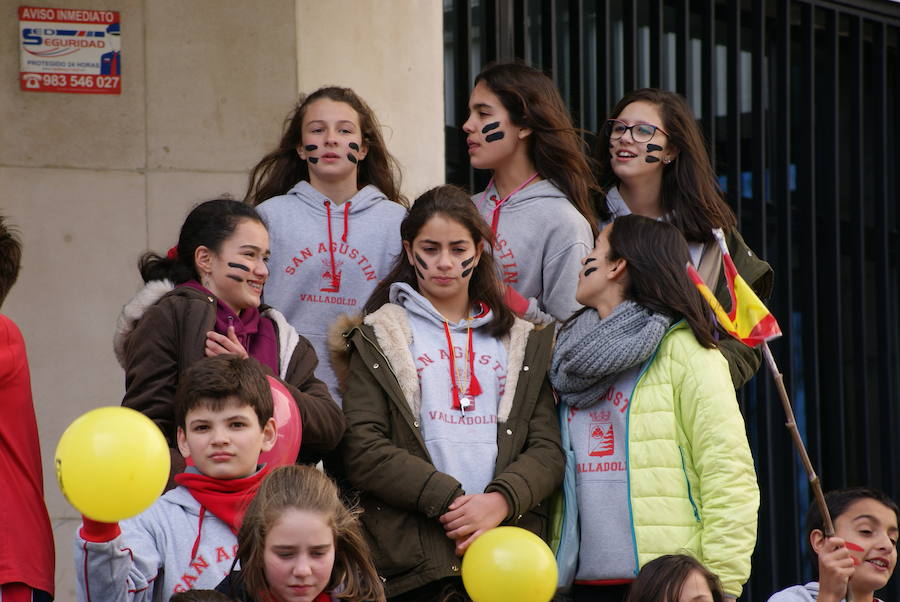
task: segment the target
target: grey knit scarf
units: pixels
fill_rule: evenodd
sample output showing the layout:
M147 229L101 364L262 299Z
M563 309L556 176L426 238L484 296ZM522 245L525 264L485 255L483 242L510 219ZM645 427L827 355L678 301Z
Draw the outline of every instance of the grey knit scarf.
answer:
M652 312L632 301L624 301L616 307L610 315L601 320L597 311L589 309L580 314L576 319L560 331L556 344L549 376L551 382L565 404L577 408L590 407L613 384L620 373L644 362L655 350L671 323L671 319L664 315Z

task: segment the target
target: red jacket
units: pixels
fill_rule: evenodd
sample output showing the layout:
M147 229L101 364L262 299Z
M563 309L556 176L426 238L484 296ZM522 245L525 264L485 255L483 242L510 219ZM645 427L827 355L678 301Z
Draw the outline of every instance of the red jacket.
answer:
M0 314L0 485L0 584L20 582L53 595L55 559L53 535L44 499L41 455L30 382L29 370L24 339L15 323L5 315Z

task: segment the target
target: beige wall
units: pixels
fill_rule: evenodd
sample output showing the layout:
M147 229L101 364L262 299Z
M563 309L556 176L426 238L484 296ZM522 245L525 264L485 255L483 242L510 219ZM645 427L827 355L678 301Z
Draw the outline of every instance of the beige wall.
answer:
M27 341L44 462L45 492L57 542L57 601L75 600L70 538L80 520L58 491L52 468L54 448L63 430L77 415L97 406L119 404L123 390L123 373L113 357L111 343L116 315L140 284L135 261L144 249L165 250L174 243L186 210L195 203L223 192L242 197L248 170L278 139L282 120L301 92L332 82L353 87L373 106L384 126L388 145L403 166L405 194L411 197L444 180L441 3L412 0L267 0L263 3L228 0L55 0L33 2L43 6L119 10L122 18L123 94L116 96L21 92L18 88L19 55L16 10L22 1L0 0L0 110L0 211L19 227L24 244L23 272L2 310L18 323Z
M3 120L0 129L0 210L19 226L24 243L23 273L2 310L18 323L27 341L44 462L45 492L57 542L57 601L75 600L71 537L78 522L76 513L60 496L52 468L52 457L60 434L75 417L93 407L120 403L124 376L112 355L111 343L116 314L140 284L135 261L145 248L166 249L173 244L188 206L222 192L242 197L248 168L277 140L282 119L297 98L294 0L266 0L264 11L243 0L61 0L33 2L44 6L119 10L122 20L123 94L116 96L21 92L18 88L19 63L17 7L25 2L0 0L0 104Z

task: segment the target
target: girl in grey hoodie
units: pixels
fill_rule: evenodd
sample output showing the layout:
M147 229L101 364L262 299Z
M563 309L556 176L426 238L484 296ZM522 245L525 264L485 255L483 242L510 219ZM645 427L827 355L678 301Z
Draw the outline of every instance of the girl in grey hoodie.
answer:
M366 103L348 88L323 87L302 99L289 118L278 148L262 159L253 170L246 200L255 206L268 224L271 238L271 271L265 292L266 302L281 311L293 327L311 342L320 358L325 358L327 329L340 314L357 312L385 274L400 249L399 225L406 213L407 202L399 193L399 171L381 136L377 119ZM334 372L327 362L321 363L319 376L328 384L332 396L340 403Z
M565 320L580 307L574 298L581 259L591 251L597 232L589 195L596 186L583 146L557 88L551 79L537 69L518 64L498 64L484 70L477 76L469 103L469 116L464 126L471 165L477 169L490 169L493 176L486 190L473 196L473 201L492 228L495 239L494 254L506 292L506 303L520 316L537 324Z

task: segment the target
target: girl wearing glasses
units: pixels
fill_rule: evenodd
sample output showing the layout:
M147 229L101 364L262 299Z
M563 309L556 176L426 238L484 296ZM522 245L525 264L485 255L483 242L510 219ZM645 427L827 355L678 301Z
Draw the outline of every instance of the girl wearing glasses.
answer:
M598 151L599 182L606 195L605 203L597 204L602 226L623 215L633 213L667 221L677 227L688 241L692 261L724 307L730 308L731 303L722 268L721 255L711 230L721 228L738 271L763 300L770 295L773 283L773 269L749 249L736 229L736 217L724 200L704 143L704 137L685 99L676 93L657 89L647 88L628 92L615 106L600 136ZM756 351L722 333L718 346L728 362L734 387L740 387L754 375L759 366L760 358Z
M481 214L491 226L495 239L494 251L509 307L520 316L538 324L565 320L580 307L574 300L575 278L581 259L589 253L597 233L589 196L596 184L581 142L555 83L539 70L520 64L496 64L478 74L469 102L469 117L464 124L470 161L473 168L492 170L492 178L487 188L472 197Z

